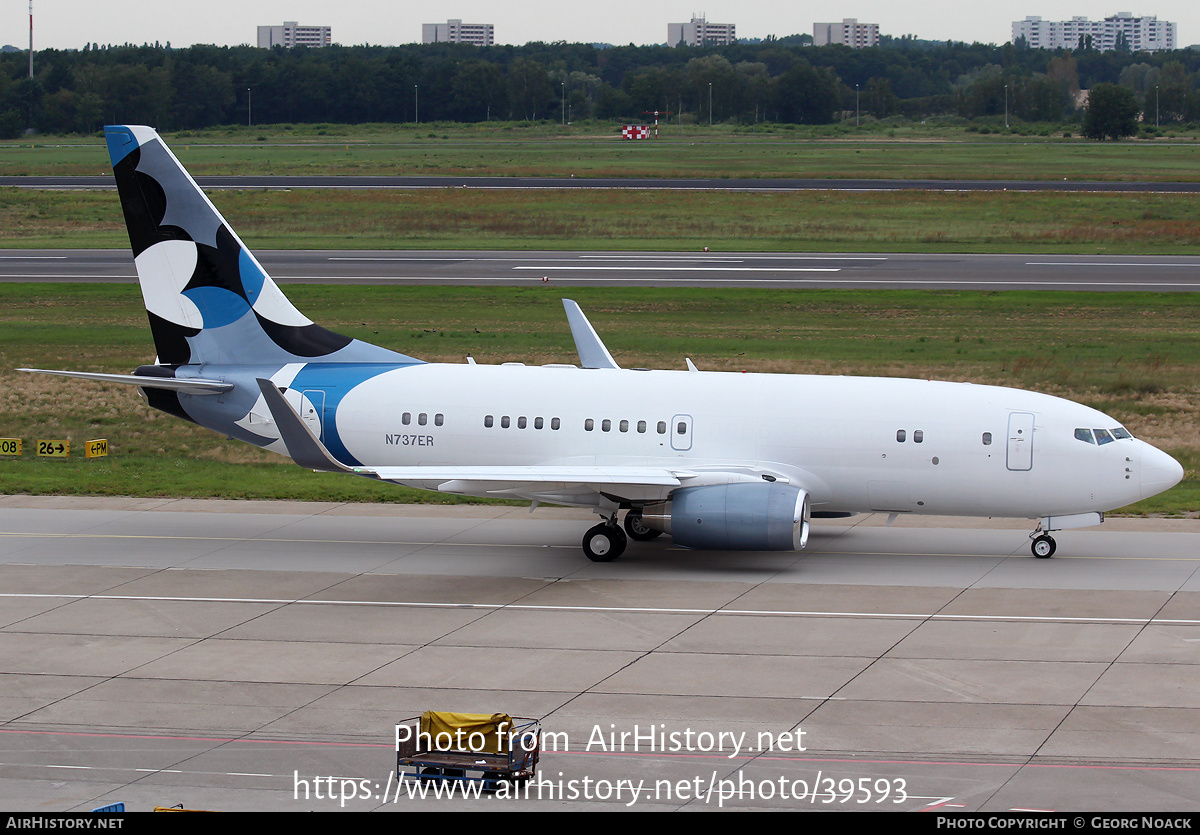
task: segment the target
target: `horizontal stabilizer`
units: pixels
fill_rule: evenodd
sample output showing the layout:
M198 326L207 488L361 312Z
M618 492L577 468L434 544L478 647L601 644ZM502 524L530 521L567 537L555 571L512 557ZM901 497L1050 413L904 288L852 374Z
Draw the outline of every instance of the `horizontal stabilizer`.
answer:
M134 385L146 388L164 389L192 395L214 395L231 391L235 385L226 381L197 378L156 377L137 375L113 374L27 368L17 368L18 371L84 379L98 382Z
M259 378L257 382L289 455L298 465L315 470L323 471L368 474L348 468L336 460L295 411L286 401L279 389L270 380Z

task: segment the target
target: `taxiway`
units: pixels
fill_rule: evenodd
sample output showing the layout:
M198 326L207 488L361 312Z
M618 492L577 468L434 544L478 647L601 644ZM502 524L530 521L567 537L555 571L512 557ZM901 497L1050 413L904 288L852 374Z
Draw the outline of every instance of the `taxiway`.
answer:
M902 519L889 529L877 515L818 525L804 553L693 553L662 541L635 544L614 564L590 564L578 550L588 513L548 508L400 506L10 496L0 502L0 807L37 811L84 810L120 799L132 810L181 803L190 808L298 810L470 808L500 800L397 799L390 780L393 723L431 708L540 717L567 749L545 753L540 772L548 783L520 808L616 807L695 809L1194 810L1200 786L1200 523L1188 520L1109 520L1101 529L1063 532L1054 560L1029 557L1026 522ZM609 733L676 733L680 748L608 747ZM613 794L620 780L644 781L645 795ZM803 786L816 791L801 799L780 795ZM704 745L726 733L721 749Z

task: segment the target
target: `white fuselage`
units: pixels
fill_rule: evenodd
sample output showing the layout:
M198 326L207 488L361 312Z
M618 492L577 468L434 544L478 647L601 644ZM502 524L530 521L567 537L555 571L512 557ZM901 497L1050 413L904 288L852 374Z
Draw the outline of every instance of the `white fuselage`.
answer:
M1076 428L1113 430L1119 423L1098 411L1057 397L1009 388L906 379L542 367L427 364L397 368L360 383L344 395L336 410L336 434L353 457L376 466L563 466L660 467L671 471L745 473L748 480L779 478L809 490L815 511L876 511L1031 518L1110 510L1160 491L1178 466L1157 449L1130 437L1103 444L1078 440ZM643 502L664 500L666 490L646 487L643 494L623 498ZM544 495L532 490L519 495L571 502L569 495ZM405 480L415 486L438 488L433 482Z

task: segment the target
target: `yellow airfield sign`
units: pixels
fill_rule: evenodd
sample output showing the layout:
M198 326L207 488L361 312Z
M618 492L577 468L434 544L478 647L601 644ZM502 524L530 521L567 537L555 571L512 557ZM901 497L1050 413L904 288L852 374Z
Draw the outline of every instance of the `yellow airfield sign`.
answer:
M95 439L85 442L85 458L93 458L104 457L108 455L108 443L107 439Z
M47 439L37 439L37 455L43 457L60 457L65 458L69 456L69 440Z

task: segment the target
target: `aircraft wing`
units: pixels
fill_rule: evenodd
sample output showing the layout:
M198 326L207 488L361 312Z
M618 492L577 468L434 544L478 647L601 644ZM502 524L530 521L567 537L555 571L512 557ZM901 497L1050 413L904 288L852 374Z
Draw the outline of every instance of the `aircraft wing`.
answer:
M549 466L488 467L450 466L364 468L380 479L416 487L466 495L486 495L531 498L564 502L600 494L638 501L663 501L693 473L687 472L673 472L663 468L643 467Z
M685 480L696 476L694 472L653 467L600 466L573 465L565 466L365 466L348 467L335 459L269 380L259 378L258 385L290 455L298 464L315 470L349 473L445 492L475 495L538 497L569 502L572 497L602 493L640 501L661 501Z
M563 304L582 367L592 369L619 369L619 367L577 303L568 299L562 299Z

